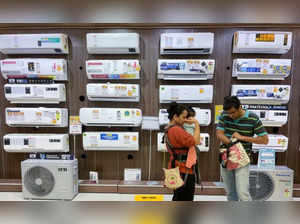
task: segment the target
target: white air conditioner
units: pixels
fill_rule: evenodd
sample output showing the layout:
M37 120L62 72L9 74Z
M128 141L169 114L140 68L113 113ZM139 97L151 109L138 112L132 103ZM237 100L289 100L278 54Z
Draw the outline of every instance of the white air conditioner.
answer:
M214 44L214 33L163 33L165 34L161 34L160 45L160 53L163 54L211 54L213 50Z
M274 127L280 127L286 124L288 120L288 107L284 105L243 105L243 108L248 110L256 114L262 122L263 126Z
M87 75L89 79L106 79L104 80L111 79L139 79L140 77L140 72L141 68L139 62L139 60L90 60L86 61L86 69Z
M170 80L203 80L212 79L213 77L215 64L215 60L211 60L189 59L185 60L181 59L171 59L165 60L162 59L158 60L158 77L159 79Z
M88 33L87 36L87 50L89 54L138 54L140 53L139 42L139 34L137 33Z
M142 112L140 109L134 108L81 108L80 111L80 122L86 126L134 126L136 127L141 125L142 117Z
M87 84L87 95L89 100L92 101L113 101L132 102L139 102L140 98L140 94L139 85L137 84L114 84L108 83L106 84Z
M211 85L160 85L160 103L169 103L175 101L173 102L182 103L212 103L213 97L213 86Z
M42 58L36 59L31 58L29 59L5 59L0 61L1 65L1 70L2 76L6 79L18 78L22 79L26 78L39 79L51 79L55 80L64 81L68 80L67 63L65 59L40 59Z
M206 126L210 125L211 121L211 110L209 109L202 109L194 107L193 108L196 113L196 118L201 126ZM169 122L167 109L160 109L159 112L159 124L162 125L167 125Z
M68 36L64 34L7 34L9 35L0 35L0 51L5 54L68 54Z
M233 66L232 75L233 77L237 77L237 79L260 80L283 80L290 75L291 69L291 60L289 59L262 59L258 58L256 59L235 59L233 62Z
M62 108L26 108L21 107L17 108L7 108L5 109L6 117L6 123L8 126L17 127L67 127L68 125L68 109Z
M290 86L288 85L232 85L232 95L236 95L240 100L242 104L268 104L275 105L286 104L289 102L290 94Z
M201 144L197 145L197 146L201 153L202 152L207 152L209 151L210 143L210 137L208 133L202 133L201 132L200 137ZM167 152L166 144L164 143L162 143L162 141L164 133L160 132L157 135L157 150L161 152Z
M29 103L52 104L57 104L61 102L65 102L66 100L66 92L65 85L63 84L24 84L26 85L20 84L6 84L4 85L5 95L6 99L12 103L16 103L25 104Z
M249 190L251 197L253 201L288 201L293 200L293 183L294 171L284 166L276 166L275 169L269 169L271 170L257 168L259 166L250 166L249 186Z
M83 133L83 146L84 150L90 150L111 151L138 151L139 149L139 133L137 132L87 132Z
M58 160L36 159L29 159L21 162L22 184L22 191L24 199L40 199L71 200L78 194L78 163L77 159L73 160Z
M288 148L288 139L286 136L278 134L270 134L268 135L269 141L270 142L266 145L258 144L254 144L252 145L252 149L255 151L262 149L272 149L278 152L283 152L287 150Z
M42 152L69 152L69 138L68 134L8 134L3 137L4 139L4 150L7 152L21 152L19 153L31 152L35 153Z
M270 31L239 31L234 34L233 47L233 53L261 53L280 54L284 54L288 52L291 47L292 43L292 32Z

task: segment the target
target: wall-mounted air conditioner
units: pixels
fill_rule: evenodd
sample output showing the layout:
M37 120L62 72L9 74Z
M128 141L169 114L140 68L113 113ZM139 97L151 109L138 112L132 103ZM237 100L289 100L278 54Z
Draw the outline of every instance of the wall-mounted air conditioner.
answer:
M7 34L0 36L0 51L5 54L68 54L68 36L64 34Z
M17 127L67 127L68 125L68 109L62 108L42 108L44 107L36 108L24 108L18 107L20 108L7 108L5 109L6 119L6 123L8 126Z
M29 152L69 152L69 138L68 134L8 134L4 136L3 140L4 150L7 152L18 152L22 153Z
M165 34L161 34L160 45L160 53L163 54L211 54L213 50L214 44L214 33L163 33Z
M139 149L139 133L137 132L87 132L83 133L83 146L84 150L90 150L111 151L138 151Z
M89 60L87 61L86 62L86 69L87 75L89 79L139 79L140 77L140 72L141 68L139 62L139 60Z
M175 101L173 102L182 103L212 103L213 97L213 86L211 85L160 85L160 103L169 103Z
M134 126L136 127L141 125L142 117L142 112L140 109L134 108L81 108L80 111L80 122L86 126Z
M195 110L196 114L196 118L201 126L208 126L211 122L211 111L210 109L206 109L194 108L196 107L192 108ZM167 109L160 109L159 112L159 124L162 125L167 125L169 122Z
M292 32L270 31L239 31L234 34L233 47L233 53L261 53L280 54L284 54L288 52L291 47L292 43Z
M233 77L237 77L237 79L260 80L283 80L290 75L291 69L291 60L289 59L262 59L258 58L256 59L235 59L233 62L233 66L232 75Z
M243 105L243 108L253 112L254 113L258 115L264 126L275 127L280 127L286 124L288 120L288 107L285 105Z
M286 104L289 102L290 94L290 86L288 85L232 85L232 90L231 94L237 96L240 100L242 104L268 104L275 105Z
M6 99L12 103L16 103L25 104L30 103L53 104L57 104L61 102L65 102L66 100L66 92L65 85L63 84L24 84L26 85L20 84L5 84L4 86L4 90Z
M140 53L139 42L139 34L135 33L88 33L87 36L87 50L89 54L138 54Z
M205 60L189 59L185 60L181 59L171 59L165 60L162 59L158 60L158 77L159 79L170 80L203 80L212 79L213 77L215 64L215 60Z
M65 59L42 59L5 59L0 61L1 65L1 70L2 76L6 79L16 78L25 79L29 78L34 79L48 79L64 81L68 80L67 63Z
M201 132L200 137L201 144L197 145L197 146L201 152L207 152L209 151L210 143L210 137L208 133L202 133ZM158 133L157 134L157 150L161 152L167 152L166 144L161 142L163 141L162 140L164 133L160 132Z
M140 94L139 85L137 84L113 84L109 83L103 84L93 84L89 83L91 84L87 84L87 95L89 100L92 101L113 101L134 102L139 102L140 98Z
M262 149L273 149L278 152L283 152L287 150L288 148L288 139L286 136L279 134L270 134L268 135L269 141L267 145L257 144L253 144L252 146L252 150L256 151Z

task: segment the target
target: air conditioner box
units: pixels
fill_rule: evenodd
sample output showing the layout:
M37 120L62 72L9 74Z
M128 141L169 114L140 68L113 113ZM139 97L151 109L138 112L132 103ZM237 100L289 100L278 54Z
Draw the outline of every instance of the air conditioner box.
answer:
M160 43L160 52L162 55L165 54L210 54L213 52L214 44L214 33L163 33L165 34L161 34Z
M159 79L170 80L203 80L212 79L213 77L215 64L215 60L190 59L186 60L180 59L169 59L167 60L161 59L159 60L158 61L158 77Z
M5 34L0 35L0 51L4 54L68 54L68 36L64 34Z
M88 33L86 37L87 39L87 50L89 54L138 54L140 53L139 42L139 34L137 33Z
M87 132L83 133L83 146L84 150L89 150L110 151L138 151L139 149L139 133L137 132Z

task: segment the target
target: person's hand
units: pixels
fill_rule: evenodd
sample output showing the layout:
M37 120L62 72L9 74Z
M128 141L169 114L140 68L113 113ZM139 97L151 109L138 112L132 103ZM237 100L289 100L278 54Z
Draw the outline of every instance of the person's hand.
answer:
M191 117L189 118L188 118L184 121L189 124L194 124L199 123L197 119L195 117Z
M232 136L232 138L235 138L242 141L244 137L245 136L240 135L238 132L234 132Z

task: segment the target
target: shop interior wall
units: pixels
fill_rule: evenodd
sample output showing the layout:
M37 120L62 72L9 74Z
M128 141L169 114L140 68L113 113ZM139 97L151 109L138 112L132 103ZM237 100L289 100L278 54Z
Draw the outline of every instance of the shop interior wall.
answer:
M271 28L266 25L251 26L243 25L210 26L192 25L177 26L168 27L163 25L152 27L148 25L136 27L128 25L117 25L103 28L95 26L79 26L65 27L61 25L42 26L35 24L22 28L10 26L0 29L0 34L19 33L64 33L68 35L70 51L69 55L1 55L1 59L8 58L65 58L68 62L69 80L66 84L67 90L67 102L56 105L42 105L46 107L64 107L69 109L69 115L78 115L80 107L129 107L140 108L145 116L158 116L159 108L167 108L167 104L159 105L159 84L200 85L212 84L214 88L213 104L190 104L198 107L211 109L213 118L210 126L201 128L201 132L210 134L210 152L201 153L200 164L201 175L204 181L219 181L218 147L219 143L216 138L214 119L214 106L223 103L223 97L230 94L232 84L285 84L292 85L291 99L288 105L289 109L289 120L285 126L278 128L267 128L269 133L278 133L286 135L289 139L289 147L287 152L277 153L276 165L287 165L295 171L295 181L300 184L300 155L299 150L300 116L300 66L296 64L300 59L300 28L293 26L275 26ZM140 148L138 152L116 152L84 151L82 147L82 136L75 136L75 150L73 136L70 136L70 152L75 153L79 161L79 179L87 179L89 171L98 171L101 179L123 179L124 168L142 168L142 179L146 180L148 176L150 142L150 133L139 128L116 128L84 127L82 131L139 131L140 137ZM87 100L86 93L86 83L102 83L106 80L88 80L86 74L85 61L89 59L139 59L142 67L141 80L110 80L111 83L131 83L140 84L141 92L141 98L139 103L113 102L92 102ZM232 43L233 33L238 30L280 30L293 32L293 48L285 55L250 54L232 54ZM281 58L292 59L292 75L283 81L238 81L231 77L232 67L232 60L237 57L250 58ZM213 80L203 81L163 81L157 79L157 62L159 58L163 59L172 58L184 59L195 58L216 60L215 74ZM160 56L159 51L160 34L167 32L213 32L215 36L214 52L209 56L198 55L189 56L185 55ZM140 34L141 48L141 55L88 55L86 48L86 34L90 32L136 32ZM12 107L17 105L10 104L5 98L3 92L3 86L6 80L0 78L0 95L1 104L0 119L1 124L0 135L0 146L1 150L0 157L1 167L0 178L9 179L21 178L20 162L28 157L28 154L16 153L6 153L3 149L3 135L10 133L67 133L69 128L13 128L5 125L5 107ZM152 131L152 147L151 179L159 181L162 177L162 167L167 166L168 155L157 151L157 132ZM39 105L20 104L16 106L34 107ZM84 101L79 100L81 96L85 97Z

